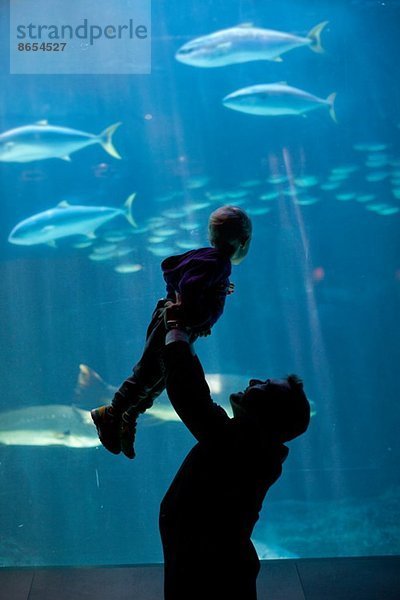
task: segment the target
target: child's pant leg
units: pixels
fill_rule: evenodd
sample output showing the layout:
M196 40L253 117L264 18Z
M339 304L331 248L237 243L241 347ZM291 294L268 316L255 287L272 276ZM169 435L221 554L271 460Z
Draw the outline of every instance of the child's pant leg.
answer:
M120 388L116 392L112 401L112 406L120 412L124 412L133 406L136 412L143 412L152 406L153 402L162 392L165 388L164 370L162 358L162 352L165 342L164 305L167 300L163 299L158 302L147 330L145 347L142 356L133 368L133 372L131 376L124 381Z

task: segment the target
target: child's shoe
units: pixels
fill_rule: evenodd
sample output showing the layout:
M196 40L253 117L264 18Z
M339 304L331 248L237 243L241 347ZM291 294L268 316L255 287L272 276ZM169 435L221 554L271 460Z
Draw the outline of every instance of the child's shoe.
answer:
M114 413L112 406L101 406L101 407L91 410L91 416L97 430L100 441L107 450L114 454L119 454L121 451L120 428L121 420L121 416Z
M135 440L137 419L139 414L137 411L131 409L123 414L120 424L120 446L122 451L124 455L130 459L133 459L135 456L134 444Z

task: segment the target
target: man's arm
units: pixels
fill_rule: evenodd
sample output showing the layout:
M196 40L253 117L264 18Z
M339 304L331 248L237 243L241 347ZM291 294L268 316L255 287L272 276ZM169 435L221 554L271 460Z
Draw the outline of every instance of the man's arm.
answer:
M174 330L167 333L164 360L166 371L166 389L172 405L183 422L197 440L204 440L210 436L229 420L227 413L218 405L212 401L209 388L205 378L201 364L196 355L193 355L188 340L188 336L184 331Z

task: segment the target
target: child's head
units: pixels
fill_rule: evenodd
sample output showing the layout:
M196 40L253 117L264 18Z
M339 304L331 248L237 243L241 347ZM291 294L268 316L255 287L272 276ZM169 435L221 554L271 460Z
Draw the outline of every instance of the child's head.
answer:
M228 255L233 264L238 264L244 259L247 254L250 244L252 232L252 224L250 219L246 213L240 208L232 206L222 206L216 210L210 215L208 229L210 242L214 247Z
M255 420L263 427L265 426L266 433L271 435L282 442L291 440L305 432L308 427L310 419L310 405L304 392L302 381L295 375L290 375L284 379L250 380L248 388L243 392L239 392L230 396L230 400L235 417Z

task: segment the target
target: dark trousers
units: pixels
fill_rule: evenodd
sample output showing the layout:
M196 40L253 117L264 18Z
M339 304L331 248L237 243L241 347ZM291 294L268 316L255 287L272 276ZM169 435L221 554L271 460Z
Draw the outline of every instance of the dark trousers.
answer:
M127 411L134 416L145 411L152 406L154 401L165 389L165 381L164 366L162 356L165 343L166 330L164 321L165 305L167 299L163 298L158 301L146 333L146 341L143 353L140 359L133 368L132 375L125 380L116 392L112 401L113 408L120 413ZM192 334L189 342L193 343L198 336Z
M165 388L165 383L164 370L162 358L162 351L165 344L165 339L166 331L164 321L165 303L167 299L160 299L152 315L151 321L147 329L145 346L141 359L134 365L132 375L126 379L116 392L112 401L112 406L119 412L124 412L131 408L137 412L143 412L152 406L153 402L161 393Z

